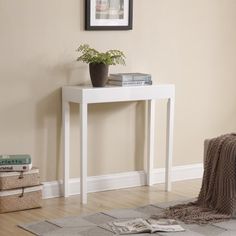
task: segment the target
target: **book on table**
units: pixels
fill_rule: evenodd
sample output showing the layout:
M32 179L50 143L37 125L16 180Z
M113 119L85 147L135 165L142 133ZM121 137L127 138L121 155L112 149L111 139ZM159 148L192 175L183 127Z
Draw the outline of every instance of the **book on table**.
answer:
M0 165L22 165L31 164L31 156L27 154L19 154L17 155L0 155Z
M140 81L138 80L145 81L151 81L151 76L150 74L140 73L117 73L113 74L110 74L109 77L111 80L124 81L122 82L129 81Z
M110 74L108 82L108 84L112 85L121 86L139 86L148 85L152 85L151 75L150 74L138 73L119 73L115 74Z
M109 85L122 86L138 86L151 85L152 83L153 82L138 81L124 81L126 82L119 81L109 80L108 83Z
M150 218L149 219L137 218L136 219L126 220L119 220L107 223L113 233L122 235L129 234L149 233L164 232L179 232L184 231L186 230L175 221L176 220L170 219L160 219L158 220Z

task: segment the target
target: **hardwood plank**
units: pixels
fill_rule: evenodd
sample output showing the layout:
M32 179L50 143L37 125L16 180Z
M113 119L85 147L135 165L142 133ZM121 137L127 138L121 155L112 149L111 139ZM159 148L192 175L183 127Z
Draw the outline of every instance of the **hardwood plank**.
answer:
M0 214L0 231L1 236L7 236L13 234L20 236L33 235L17 227L17 224L43 220L46 219L50 219L59 218L67 216L78 215L84 213L90 213L118 208L130 208L142 206L147 204L151 204L187 198L197 197L201 184L201 179L196 180L192 180L177 182L173 183L172 192L165 192L164 188L164 184L160 184L151 186L145 186L125 189L108 191L88 194L88 205L81 205L79 195L66 198L58 198L48 199L43 201L43 207L39 209L35 209L17 212Z

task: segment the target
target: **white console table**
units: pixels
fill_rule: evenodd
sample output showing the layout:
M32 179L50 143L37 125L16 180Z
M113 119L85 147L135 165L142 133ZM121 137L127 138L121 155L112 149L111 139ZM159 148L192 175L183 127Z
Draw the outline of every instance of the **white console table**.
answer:
M149 122L148 129L148 153L146 175L148 185L152 185L151 181L154 157L154 141L155 131L154 127L155 123L155 99L168 99L167 111L166 158L166 172L165 179L166 183L165 187L166 191L171 191L171 173L173 146L173 133L174 113L175 91L175 86L171 84L166 85L139 86L129 87L109 87L97 88L86 86L66 86L62 88L62 109L63 131L63 145L64 167L63 185L64 191L64 197L69 197L69 160L70 156L69 152L70 142L69 138L70 126L70 109L69 102L78 103L80 106L80 148L81 146L80 155L81 164L80 181L80 185L81 203L86 204L87 202L87 120L88 112L87 110L88 104L95 103L107 103L112 102L133 101L148 100L148 113L149 117L148 122Z

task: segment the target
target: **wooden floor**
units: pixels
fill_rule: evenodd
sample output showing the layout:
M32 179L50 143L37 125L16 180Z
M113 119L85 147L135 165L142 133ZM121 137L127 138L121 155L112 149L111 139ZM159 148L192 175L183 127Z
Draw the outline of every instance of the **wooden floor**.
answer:
M78 215L82 213L89 213L118 208L131 208L153 203L158 203L186 198L197 197L201 184L201 180L190 180L186 181L178 182L173 183L172 192L164 192L164 184L155 185L151 187L147 187L147 186L132 188L88 194L88 204L83 206L80 203L80 196L72 196L66 199L62 198L58 198L43 200L43 208L11 213L0 214L0 236L17 235L17 236L26 235L33 235L17 227L17 224L43 220L63 217L67 216Z

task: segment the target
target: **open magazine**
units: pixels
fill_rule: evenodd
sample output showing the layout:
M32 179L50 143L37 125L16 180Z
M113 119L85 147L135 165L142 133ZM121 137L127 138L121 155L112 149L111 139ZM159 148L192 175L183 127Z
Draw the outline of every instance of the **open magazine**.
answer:
M161 219L157 220L152 218L148 219L137 218L137 219L126 220L122 220L110 222L108 224L113 232L117 234L123 235L128 234L148 233L163 232L174 232L185 231L185 229L178 224L175 220L169 219Z

